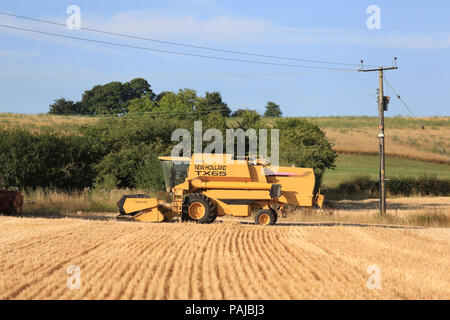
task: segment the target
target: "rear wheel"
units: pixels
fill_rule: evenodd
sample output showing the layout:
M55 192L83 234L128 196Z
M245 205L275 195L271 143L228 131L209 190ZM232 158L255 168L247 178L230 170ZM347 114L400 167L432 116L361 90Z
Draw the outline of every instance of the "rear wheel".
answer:
M186 196L185 200L183 204L182 213L182 221L195 221L203 224L212 223L216 219L217 215L217 211L212 201L207 197L202 194L197 193Z
M257 212L255 216L255 223L259 225L273 225L276 223L277 219L277 215L273 210L267 209L262 209Z

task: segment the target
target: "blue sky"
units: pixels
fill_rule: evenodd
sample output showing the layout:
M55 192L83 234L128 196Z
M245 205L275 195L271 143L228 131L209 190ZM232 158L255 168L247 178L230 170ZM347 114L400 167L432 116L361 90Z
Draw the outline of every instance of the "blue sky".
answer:
M106 0L92 1L42 1L2 0L0 11L65 23L68 16L65 9L73 3L81 8L82 26L183 43L280 56L351 63L357 64L362 59L369 65L391 65L393 56L398 56L399 70L387 72L388 79L418 116L450 115L450 60L450 3L446 1L276 1L229 1L207 0L125 1ZM0 112L45 113L55 98L63 97L73 100L79 100L83 91L97 84L113 81L126 81L138 77L147 79L155 92L185 88L195 89L200 96L206 91L220 91L224 100L233 109L248 107L263 111L267 100L278 102L286 116L361 115L377 115L375 94L378 82L376 73L330 72L307 69L212 60L94 44L0 28ZM100 40L174 51L283 63L283 61L219 53L101 35L81 30L72 30L0 15L0 23ZM371 4L381 8L381 30L368 30L366 9ZM387 116L407 115L405 108L393 97ZM301 65L316 65L311 63L295 61L290 63ZM386 94L394 95L388 89Z

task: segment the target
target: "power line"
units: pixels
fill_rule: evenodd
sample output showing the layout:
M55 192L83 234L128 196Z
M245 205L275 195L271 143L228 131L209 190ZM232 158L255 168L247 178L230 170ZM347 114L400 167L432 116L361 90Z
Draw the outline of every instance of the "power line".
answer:
M367 86L371 88L373 88L373 87L372 83L368 82L367 80L357 76L353 74L349 74L349 75L365 84Z
M24 28L15 26L7 25L0 24L0 27L24 31L34 33L48 35L58 37L71 39L84 41L88 42L95 43L138 49L162 53L166 53L179 55L196 57L237 62L257 64L280 66L287 67L306 68L328 70L353 71L358 71L354 69L333 68L329 67L311 66L296 65L292 64L276 63L260 61L252 60L229 58L214 56L194 54L182 52L157 49L113 42L92 39L73 36L65 35L57 33L47 32L31 29Z
M323 70L319 71L288 72L259 73L237 74L192 74L168 75L164 76L160 75L154 76L149 75L148 77L151 79L173 79L196 78L239 78L262 77L285 76L294 75L311 74L315 74L335 72L347 72L350 74L354 70ZM64 81L107 80L111 78L103 77L104 78L94 77L38 77L24 76L4 77L0 76L0 81L46 81L44 80L53 81Z
M190 110L185 112L183 111L156 111L158 110L143 112L127 113L122 116L112 115L91 115L83 116L88 118L109 119L124 119L131 118L154 117L165 117L181 115L199 115L206 114L217 111L220 112L228 107L212 107L202 111L196 110Z
M115 114L110 114L88 115L77 115L75 114L67 116L75 116L83 118L102 119L124 119L131 118L154 117L158 117L162 116L169 117L167 116L188 115L192 115L207 114L216 111L220 112L224 110L228 109L228 107L211 107L204 110L199 110L177 111L158 111L158 110L142 112L128 113L120 116ZM2 120L0 116L0 122L8 122L12 119L3 119ZM64 116L63 114L59 116Z
M368 81L353 74L352 73L348 73L348 75L360 81L366 85L367 86L373 89L373 87ZM370 93L370 95L376 98L378 97L373 93Z
M278 56L274 55L268 55L256 53L251 53L242 51L221 49L209 47L169 41L155 39L114 32L80 26L79 29L87 31L117 36L139 40L149 41L159 43L185 47L219 52L236 54L250 56L283 60L294 61L339 65L348 66L359 66L359 64L355 64L339 62L319 60L306 59L289 57ZM66 27L66 24L56 22L47 20L34 18L5 12L0 12L0 14L23 19L44 23L60 26ZM368 65L366 66L377 67L372 65Z
M186 112L182 111L162 111L162 112L157 110L145 112L136 112L135 114L131 113L132 114L128 113L127 114L122 117L124 118L134 117L151 116L165 116L180 115L184 115L189 114L187 115L203 114L210 113L215 111L219 111L220 112L224 110L228 109L228 107L211 107L204 110L190 110ZM113 115L112 115L112 117L117 117ZM99 116L102 117L104 116Z
M148 116L148 117L155 116L163 116L186 115L190 115L205 114L210 113L216 111L220 112L224 110L229 109L228 107L211 107L204 110L196 110L194 109L186 111L159 111L159 110L140 112L131 113L129 112L120 116L113 114L86 115L79 115L80 117L93 118L114 118L118 119L127 118L140 118Z
M424 131L427 136L429 137L432 142L440 151L440 152L450 160L450 157L447 156L446 152L442 149L440 145L436 143L432 136L428 133L425 127L425 126L418 118L406 103L401 97L395 90L390 83L386 77L385 76L385 80L388 85L392 91L403 105L406 108L413 118L419 125Z

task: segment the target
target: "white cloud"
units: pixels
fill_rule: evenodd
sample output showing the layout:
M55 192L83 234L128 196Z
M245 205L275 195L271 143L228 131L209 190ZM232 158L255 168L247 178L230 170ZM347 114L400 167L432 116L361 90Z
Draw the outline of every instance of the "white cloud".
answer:
M313 43L336 44L346 45L351 44L364 45L378 47L400 48L413 49L431 49L450 48L450 33L443 32L437 33L412 33L390 32L363 30L339 29L313 28L289 28L287 31L286 28L281 28L281 36L278 40L299 44Z
M254 44L328 44L348 45L354 44L381 47L420 49L441 48L450 48L450 33L412 33L380 31L374 31L363 29L312 28L281 26L261 18L236 17L221 15L203 19L190 15L175 15L162 10L142 10L140 11L129 11L118 13L109 18L99 17L86 18L84 22L87 26L91 26L112 31L150 37L156 39L177 41L189 43L195 42L201 44L210 43L233 44L245 43Z
M147 10L125 11L107 17L90 15L82 12L82 26L156 39L209 46L219 45L221 47L235 49L241 44L260 45L276 45L291 44L298 45L309 44L356 45L379 47L416 49L435 49L450 48L450 32L422 33L392 32L383 30L373 31L362 28L354 29L293 27L276 24L263 18L241 17L218 15L206 18L199 18L194 15L177 15L163 9ZM43 24L30 23L23 20L10 18L2 21L13 25L38 27L42 29L65 34L66 30ZM82 36L102 39L107 36L85 32ZM215 0L195 0L206 5L215 5ZM129 40L112 37L108 39L117 42L124 42ZM63 22L60 18L48 17L43 19ZM0 30L0 31L18 34L23 34L22 32ZM80 46L92 47L92 45L79 43ZM54 39L52 41L64 41ZM74 41L68 40L75 45ZM31 36L36 38L36 34Z
M206 42L227 42L231 41L236 42L243 40L247 41L251 39L258 40L262 40L267 33L273 28L270 23L262 19L256 18L249 18L231 17L222 15L204 19L200 19L190 15L173 15L165 13L163 10L150 10L148 11L131 11L119 13L109 18L87 18L83 23L87 26L91 26L116 32L152 37L163 40L168 38L180 40L184 39L189 40L194 40Z

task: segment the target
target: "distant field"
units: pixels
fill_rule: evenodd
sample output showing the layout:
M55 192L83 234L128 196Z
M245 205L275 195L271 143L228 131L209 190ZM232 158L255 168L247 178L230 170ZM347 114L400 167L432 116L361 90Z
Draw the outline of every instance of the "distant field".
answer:
M385 122L386 146L386 154L397 157L422 160L436 162L449 163L450 147L450 117L431 117L419 118L419 121L425 126L426 130L425 132L415 119L403 117L386 117ZM307 119L315 123L325 131L326 135L335 146L335 150L341 153L370 154L378 154L379 150L378 143L378 119L375 117L311 117ZM264 120L272 124L276 119L271 118ZM439 146L438 148L428 136L427 132ZM442 155L440 149L443 149L447 156Z
M95 123L98 119L94 117L76 116L64 116L44 114L24 114L4 113L0 113L0 128L20 128L36 132L48 129L52 129L61 133L73 133L78 132L81 126Z
M57 219L0 217L0 250L0 299L219 299L404 299L450 299L450 293L450 229L442 228L412 229L382 227L284 225L265 227L228 222L199 225L191 223L141 223L71 219ZM70 290L67 285L69 277L66 270L71 265L80 269L80 286L78 290ZM379 290L367 285L371 272L368 268L374 265L379 268Z
M370 156L372 155L344 154L339 154L336 163L336 170L326 170L323 182L324 186L333 187L356 176L368 176L376 180L378 179L378 167L379 159L378 155ZM446 164L432 163L424 161L390 157L386 157L386 178L413 176L420 176L427 175L446 179L450 179L450 166Z
M425 125L428 133L439 146L439 148L435 146L425 132L414 119L405 117L387 117L385 122L386 130L386 151L387 155L403 158L422 160L432 162L449 163L449 157L441 154L440 147L448 155L450 154L450 117L427 117L418 119ZM365 154L373 155L378 154L378 119L374 117L366 117L312 117L306 118L321 127L324 131L338 153ZM37 131L51 128L62 133L70 133L77 132L82 125L88 125L96 122L99 118L78 116L60 116L44 114L33 115L5 113L0 113L0 128L19 127L33 131ZM239 122L239 118L229 118L228 125L235 125ZM262 118L266 123L272 124L277 120L274 118Z

